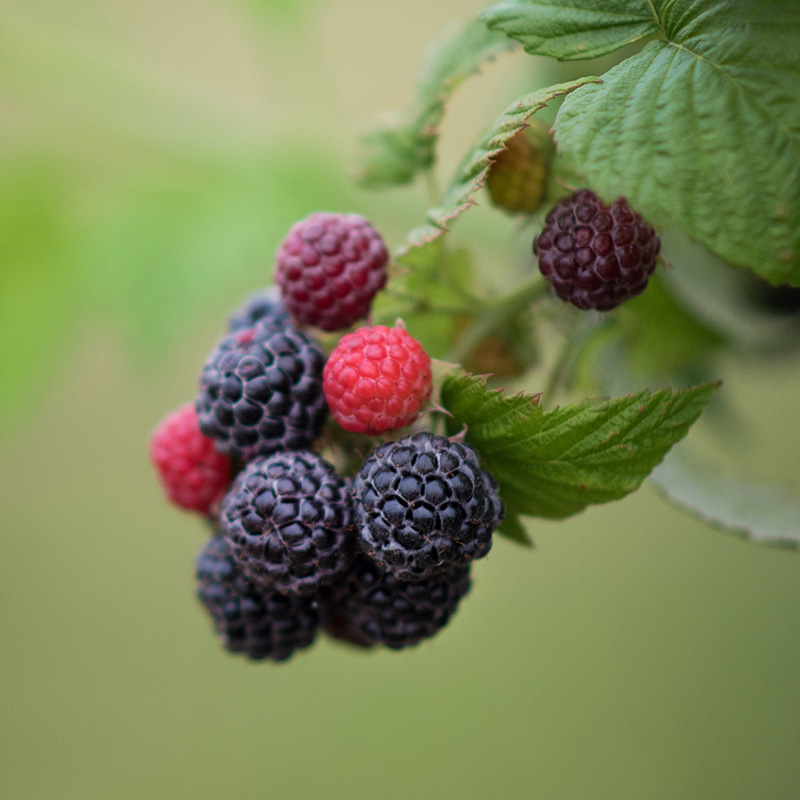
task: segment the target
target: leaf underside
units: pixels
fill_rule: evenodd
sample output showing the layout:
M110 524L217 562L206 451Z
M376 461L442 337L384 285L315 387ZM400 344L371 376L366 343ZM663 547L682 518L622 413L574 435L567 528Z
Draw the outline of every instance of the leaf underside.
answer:
M573 0L550 0L550 2L504 2L487 9L481 16L491 29L503 31L508 36L521 42L526 51L533 54L549 56L562 60L588 59L608 54L629 43L658 32L659 26L648 4L639 0L606 0L600 7L595 3L577 2Z
M771 489L752 485L718 472L692 454L682 450L671 454L651 475L652 482L674 504L715 527L763 544L800 548L800 501Z

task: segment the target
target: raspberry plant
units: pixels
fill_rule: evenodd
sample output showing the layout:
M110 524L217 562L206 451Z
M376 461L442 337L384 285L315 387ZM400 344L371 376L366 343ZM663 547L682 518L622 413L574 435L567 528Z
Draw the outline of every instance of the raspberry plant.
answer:
M293 226L277 251L275 277L283 295L255 294L235 315L203 370L198 400L199 428L240 472L213 521L219 531L198 562L199 593L228 649L280 660L310 643L317 625L352 645L406 647L439 632L468 590L471 561L489 553L495 532L528 546L538 518L563 519L596 504L622 499L651 477L669 499L722 528L770 543L800 545L798 502L715 471L684 446L671 453L718 392L725 357L745 351L788 350L800 343L796 312L776 314L800 282L800 117L794 81L800 71L795 38L800 17L786 2L519 0L492 6L441 45L426 66L414 106L365 138L360 181L376 190L426 179L432 208L394 249L361 215L320 211ZM608 57L627 45L639 49L601 73L530 88L487 126L439 193L439 129L453 91L486 62L519 49L562 62ZM460 218L491 193L496 214L518 214L517 281L501 258L485 266L477 256L480 233ZM782 300L771 309L762 299L776 288Z
M511 102L462 159L440 195L435 189L425 222L411 231L395 255L405 274L388 287L398 301L378 314L428 320L431 354L464 365L479 360L489 379L451 372L440 387L447 432L462 431L499 482L508 513L500 531L523 541L529 537L521 515L562 518L634 491L648 475L669 499L716 526L756 540L798 546L798 501L715 470L684 445L664 459L716 393L724 356L796 350L800 329L795 316L767 312L758 292L782 297L800 284L800 106L796 98L800 63L796 46L800 19L792 3L635 0L518 0L493 5L442 44L424 67L416 102L394 121L365 136L360 179L367 188L384 189L426 177L435 188L440 126L453 91L484 64L518 49L554 60L551 74L564 74L562 83L536 87ZM556 306L529 253L530 243L546 226L544 218L560 199L579 189L591 190L606 205L626 203L662 236L660 265L640 296L602 314ZM549 126L557 155L548 161L544 204L534 214L520 214L519 263L528 263L530 279L499 291L477 285L470 250L469 208L484 202L495 171L530 124ZM639 48L601 73L584 75L555 63L610 57L623 47ZM515 394L503 391L510 381L501 375L512 356ZM489 348L497 368L482 358ZM577 402L556 405L565 396ZM585 400L600 393L612 398Z

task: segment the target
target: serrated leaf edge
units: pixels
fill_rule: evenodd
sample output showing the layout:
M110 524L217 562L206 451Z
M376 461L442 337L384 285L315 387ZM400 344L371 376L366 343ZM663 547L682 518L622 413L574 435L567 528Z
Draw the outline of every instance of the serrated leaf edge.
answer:
M427 223L411 231L406 241L396 252L395 257L400 259L413 248L433 242L448 230L448 224L477 203L475 196L484 186L491 163L504 148L506 143L512 136L528 127L528 119L555 99L569 94L582 86L592 83L603 83L600 78L592 76L567 83L558 84L526 95L508 106L483 137L481 144L472 150L462 162L448 188L441 206L429 209ZM446 202L452 194L451 202Z

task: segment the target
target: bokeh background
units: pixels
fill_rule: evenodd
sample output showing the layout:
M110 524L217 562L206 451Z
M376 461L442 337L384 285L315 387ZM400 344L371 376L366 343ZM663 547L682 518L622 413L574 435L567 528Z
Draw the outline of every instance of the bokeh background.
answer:
M665 504L651 488L563 523L532 522L537 550L525 551L502 539L475 569L474 590L444 634L406 653L359 653L325 640L281 666L245 663L220 651L193 594L193 560L207 533L197 520L166 507L146 459L148 434L165 413L193 396L199 369L229 311L251 290L269 283L273 251L292 222L315 209L352 210L368 215L394 248L425 213L424 186L370 195L353 184L357 137L381 114L409 102L423 51L433 35L482 8L478 0L346 0L2 0L0 10L0 589L0 796L11 798L509 798L784 799L800 797L800 556L790 551L757 547L706 528ZM799 489L796 408L800 380L797 359L724 362L725 393L741 422L718 454L752 477ZM551 64L510 56L461 89L443 131L444 176L479 130ZM515 229L482 207L472 213L473 246L491 251Z

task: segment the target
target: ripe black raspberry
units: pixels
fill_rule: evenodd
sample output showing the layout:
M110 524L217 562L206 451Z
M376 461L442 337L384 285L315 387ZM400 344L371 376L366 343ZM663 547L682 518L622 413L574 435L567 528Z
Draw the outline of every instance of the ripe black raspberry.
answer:
M421 432L377 448L368 458L354 480L355 520L360 545L378 564L401 580L418 581L440 573L454 565L463 565L488 553L492 542L492 533L502 520L504 512L495 481L480 469L478 457L471 447L427 432Z
M553 284L557 296L583 309L610 310L643 291L655 267L660 241L653 228L621 198L606 207L592 190L584 189L560 200L549 213L544 227L534 240L533 249L538 258L541 274Z
M233 556L250 579L278 591L299 594L312 594L322 586L333 582L351 567L355 547L349 482L337 474L333 467L315 453L307 451L280 453L252 461L240 474L223 502L220 518L223 531L230 545Z
M284 303L291 314L302 323L331 331L348 327L368 313L373 297L385 285L388 254L381 235L361 216L319 212L292 226L277 252L275 280L282 290Z
M452 567L440 574L421 581L405 582L384 571L368 558L361 555L348 575L335 589L329 606L330 618L327 629L331 635L357 645L383 644L394 649L410 646L434 635L445 626L457 608L460 600L470 589L469 565Z
M224 336L205 364L200 381L200 393L196 401L200 430L215 441L217 449L224 454L238 456L246 460L281 450L300 449L308 446L318 437L328 411L322 389L322 374L325 358L320 348L302 333L292 328L277 330L265 319L254 326L235 331Z
M258 292L248 297L229 319L228 331L237 331L252 327L259 322L266 322L276 330L284 331L291 326L291 318L281 302L279 292L274 286L267 290Z
M320 608L316 598L285 595L262 588L247 579L231 556L229 546L222 536L214 535L199 554L196 564L197 594L211 617L225 647L232 652L241 652L251 659L268 659L282 661L290 657L295 650L307 647L314 641L320 620Z

